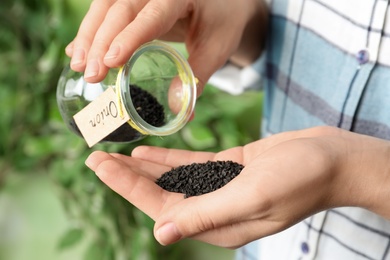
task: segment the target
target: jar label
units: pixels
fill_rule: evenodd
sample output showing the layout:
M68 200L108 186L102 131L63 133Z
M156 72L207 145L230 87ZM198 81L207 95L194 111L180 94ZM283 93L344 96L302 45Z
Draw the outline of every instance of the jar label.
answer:
M89 147L91 147L100 141L125 123L131 119L124 109L120 109L117 100L117 96L112 88L109 88L74 116L75 122Z

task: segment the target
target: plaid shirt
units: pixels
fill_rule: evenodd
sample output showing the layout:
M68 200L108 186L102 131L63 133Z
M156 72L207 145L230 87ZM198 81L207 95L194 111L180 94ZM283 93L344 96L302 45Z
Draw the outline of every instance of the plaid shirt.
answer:
M356 132L390 140L390 9L388 0L274 0L269 3L271 14L267 48L262 57L265 99L263 130L264 135L322 125L330 125ZM288 259L327 259L331 260L368 259L390 259L390 222L364 209L344 207L319 213L280 233L254 242L238 250L237 259L283 260ZM382 203L390 203L390 199Z

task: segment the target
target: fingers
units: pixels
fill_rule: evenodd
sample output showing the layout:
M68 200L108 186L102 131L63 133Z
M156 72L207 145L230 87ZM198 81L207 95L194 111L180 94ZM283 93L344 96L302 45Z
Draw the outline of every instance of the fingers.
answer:
M132 152L132 157L153 162L159 164L166 165L172 167L176 167L182 165L193 163L198 163L205 162L209 160L213 160L216 154L209 152L193 152L185 150L173 149L162 148L158 147L144 146L137 146Z
M73 47L71 65L72 69L80 72L84 71L84 77L89 82L99 82L107 75L108 68L104 63L103 58L107 51L112 41L134 18L147 0L142 1L112 0L107 1L103 0L94 0L88 12L81 25Z
M171 170L171 167L160 164L155 163L137 159L132 157L116 153L112 153L111 156L122 161L129 169L133 169L137 171L137 173L153 181L157 181L155 180L160 177L163 173L168 171Z
M228 60L221 60L211 58L217 53L209 46L213 45L207 45L208 47L203 49L205 51L196 51L190 54L189 59L188 57L188 62L191 68L198 81L197 86L197 98L201 95L207 82L214 72L218 70Z
M258 238L258 234L254 233L253 231L260 227L256 225L251 229L247 229L247 227L253 226L253 223L257 225L256 221L250 221L248 222L243 222L229 225L202 232L196 235L191 236L192 239L195 239L203 242L221 247L230 248L236 248ZM157 241L162 245L168 245L176 242L186 237L178 229L174 223L169 222L155 230L154 235ZM190 219L187 221L191 221ZM245 226L245 228L241 227Z
M275 229L276 223L265 221L253 220L251 221L245 221L234 223L217 228L213 230L209 230L198 234L192 237L197 240L217 246L226 248L235 249L257 239L262 237L269 232L270 229Z
M147 42L157 38L171 29L176 22L185 11L185 6L188 5L187 1L177 1L143 0L139 1L123 0L94 0L88 12L81 25L78 33L73 43L69 45L66 51L67 55L71 56L71 68L76 71L84 72L85 79L89 82L98 82L104 79L109 67L117 67L124 64L138 47Z
M172 193L163 190L152 181L142 175L139 170L149 173L155 171L161 171L156 165L147 163L144 166L141 161L130 157L117 154L112 155L102 152L93 152L87 160L87 164L105 184L156 221L163 212L169 212L175 215L179 213L174 222L168 222L161 225L157 223L155 234L161 244L169 244L186 237L194 235L194 238L202 241L221 246L228 247L236 247L257 237L258 233L255 227L259 227L257 220L253 220L238 222L238 220L251 215L243 211L239 214L228 215L233 212L229 209L224 209L219 206L221 202L218 195L208 198L205 196L184 200L182 194ZM233 195L225 198L234 203L232 199L235 193L233 189L225 192L222 196L226 194ZM182 228L181 221L187 221L189 226ZM244 210L248 205L236 208L239 211ZM272 223L264 228L264 230L271 229ZM202 217L201 212L207 212L211 214L206 214ZM241 199L237 196L236 199L241 204ZM225 221L218 221L221 217ZM204 231L200 235L199 231ZM228 225L222 225L228 222Z
M74 41L72 41L66 46L65 51L65 52L68 57L72 57L73 53L74 45Z
M248 178L243 171L239 176L219 190L200 196L189 198L176 204L169 208L169 211L165 212L156 220L155 231L155 235L157 240L164 245L173 243L180 239L188 237L195 237L214 244L218 243L225 244L222 246L234 246L238 243L234 238L222 237L227 236L226 231L237 234L243 228L240 223L255 221L258 219L263 219L269 212L266 198L261 198L261 192L253 193L253 179ZM246 235L247 239L254 238L255 232ZM259 199L253 199L254 194L258 195ZM243 191L242 187L249 187ZM259 234L259 230L257 230L257 237ZM238 226L233 228L234 224ZM218 239L224 239L219 242Z
M174 5L171 1L158 1L149 1L143 8L138 11L138 14L133 21L126 26L115 38L112 42L108 53L105 58L105 64L111 67L115 67L124 64L129 59L131 55L138 47L147 42L155 39L167 32L172 27L179 17L179 14L185 1L173 1Z
M147 0L139 1L117 0L108 10L104 20L96 33L88 54L87 63L84 76L87 81L92 82L97 82L102 80L106 74L108 70L107 64L105 64L105 61L115 59L120 54L120 50L115 46L113 46L108 54L107 52L114 38L124 30L133 20L137 15L138 12L142 9ZM129 42L131 38L127 38L125 42ZM122 65L126 60L117 66Z
M190 238L220 247L235 249L255 240L284 229L282 223L274 221L269 221L265 219L244 221L235 223L231 223L227 225L210 230L208 230L193 236ZM175 240L166 239L165 235L172 236L172 232L168 229L160 229L154 235L161 245L167 245L184 238L180 231L176 229L179 238Z
M116 192L153 219L156 219L162 209L166 206L181 200L183 200L183 194L171 193L164 190L149 179L141 175L134 169L129 168L127 164L120 160L104 152L93 152L86 161L86 163L106 185Z
M180 111L182 109L183 101L183 83L180 77L175 77L172 81L169 88L168 93L168 102L170 109L173 113L177 115Z
M226 40L226 45L222 47L221 45L217 44L223 36L218 32L212 32L211 35L204 33L191 41L191 44L188 45L188 51L189 53L188 62L194 74L198 81L197 86L197 96L200 96L207 82L214 72L216 71L225 64L229 56L231 42L230 39Z
M88 53L91 45L94 39L95 34L102 23L108 10L115 0L94 0L91 4L90 8L86 15L81 24L77 35L73 43L72 58L70 64L71 68L76 71L81 72L85 70L86 62Z

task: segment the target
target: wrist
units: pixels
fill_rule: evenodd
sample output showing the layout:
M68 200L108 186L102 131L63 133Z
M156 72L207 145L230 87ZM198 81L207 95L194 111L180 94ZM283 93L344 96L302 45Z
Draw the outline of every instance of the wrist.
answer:
M386 218L390 218L390 206L388 202L390 195L390 142L373 137L347 132L343 132L337 142L336 148L339 159L336 169L335 188L334 192L336 200L335 206L355 206L365 208Z
M368 158L365 164L365 171L360 173L363 175L361 183L361 190L363 206L369 210L374 212L390 220L390 206L389 202L390 194L390 142L385 140L376 139L372 142L376 144L372 148L367 150ZM363 196L366 192L367 196Z

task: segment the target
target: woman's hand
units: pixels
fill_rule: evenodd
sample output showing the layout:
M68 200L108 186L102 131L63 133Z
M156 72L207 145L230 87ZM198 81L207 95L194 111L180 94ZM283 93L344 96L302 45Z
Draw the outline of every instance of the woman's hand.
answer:
M364 207L386 217L390 217L390 206L387 202L390 196L389 142L328 127L320 127L306 130L283 133L240 147L233 148L219 153L194 152L153 147L138 147L133 152L132 157L116 154L108 154L101 152L95 152L87 159L87 164L99 177L106 184L156 221L155 228L155 237L161 244L166 245L187 237L194 238L215 245L231 248L237 247L259 238L278 232L319 211L340 206L357 206ZM154 183L159 176L173 167L208 160L233 160L246 166L241 174L219 190L203 195L184 199L182 194L165 191Z
M116 67L124 64L138 47L142 44L157 38L173 41L185 41L189 54L189 62L196 76L200 82L199 87L203 87L208 78L234 54L239 55L238 59L244 62L255 59L258 55L262 46L262 33L265 29L267 13L264 1L252 0L146 0L94 0L79 29L77 36L66 48L67 55L71 57L71 68L76 71L85 71L86 81L95 82L101 81L107 73L109 67Z

